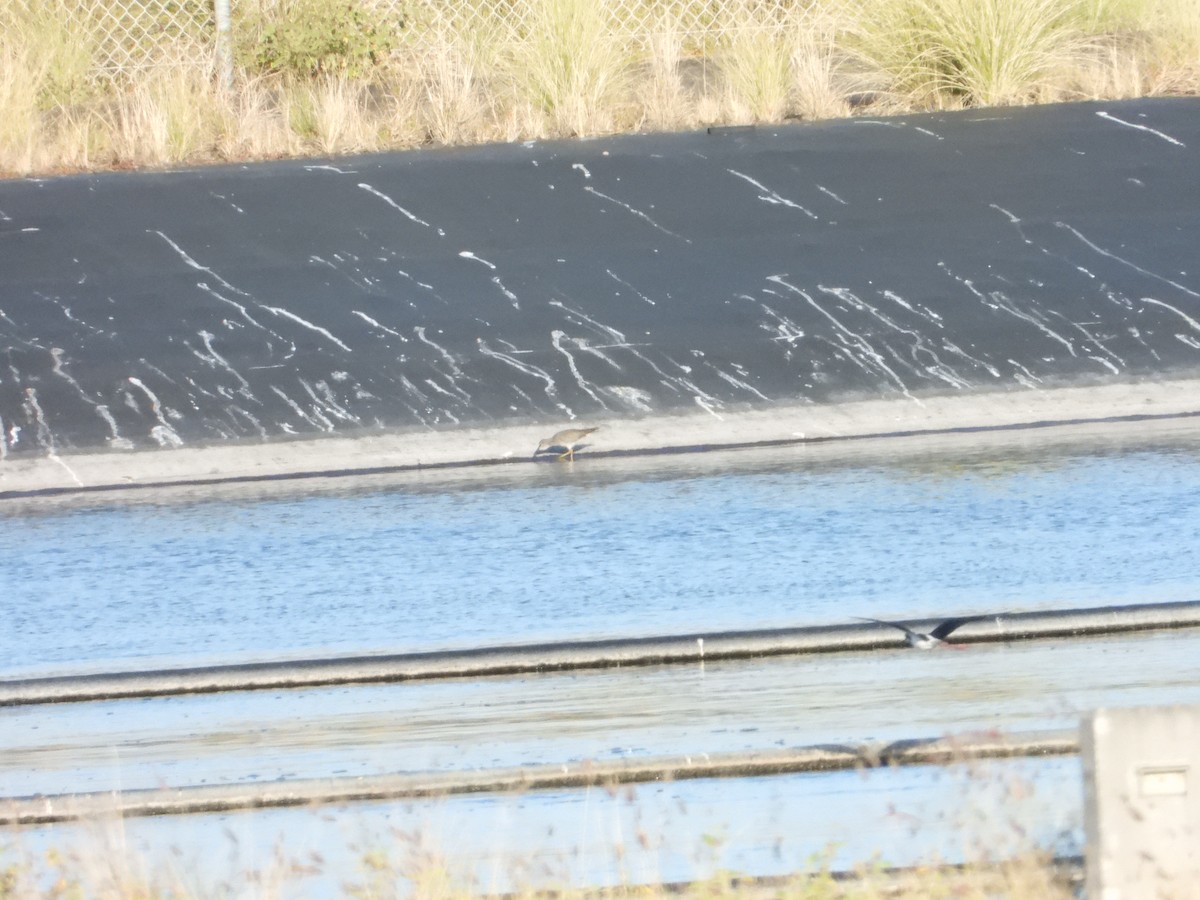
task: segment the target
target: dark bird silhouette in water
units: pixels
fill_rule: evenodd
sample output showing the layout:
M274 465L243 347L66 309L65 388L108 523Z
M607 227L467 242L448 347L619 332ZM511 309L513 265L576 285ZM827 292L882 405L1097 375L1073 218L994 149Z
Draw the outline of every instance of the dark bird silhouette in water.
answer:
M866 617L854 617L860 620L888 626L903 631L907 645L920 650L928 650L940 647L963 649L965 645L949 643L948 638L956 629L969 622L989 618L989 616L949 617L927 633L916 631L900 623Z
M548 450L560 449L564 451L557 458L561 460L566 459L573 461L574 451L588 435L598 430L598 426L589 428L569 429L559 431L549 438L541 440L534 454L535 458L539 454Z

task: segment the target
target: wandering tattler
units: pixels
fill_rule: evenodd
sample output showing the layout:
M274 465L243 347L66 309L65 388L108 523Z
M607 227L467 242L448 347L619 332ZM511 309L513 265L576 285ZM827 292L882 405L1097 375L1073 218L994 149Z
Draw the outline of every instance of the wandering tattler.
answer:
M599 426L587 428L561 430L549 438L541 440L533 457L547 450L560 449L565 450L556 458L573 460L575 448L590 434L597 430Z

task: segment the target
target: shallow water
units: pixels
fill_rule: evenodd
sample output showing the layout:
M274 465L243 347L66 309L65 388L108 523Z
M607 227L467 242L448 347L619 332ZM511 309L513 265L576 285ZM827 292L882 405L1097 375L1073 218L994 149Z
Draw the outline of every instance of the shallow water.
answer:
M1062 640L974 646L965 652L833 654L685 665L408 683L123 700L100 703L31 706L0 710L0 797L222 783L263 783L282 779L368 776L398 772L453 771L690 754L772 750L787 747L994 733L1073 729L1086 712L1098 706L1200 703L1200 634L1189 630L1076 641Z
M172 491L0 505L1 589L0 676L580 638L816 624L862 616L913 616L1193 599L1200 597L1200 434L1191 426L1160 436L1058 443L1015 437L1002 444L894 442L872 448L799 449L507 467L465 473ZM1199 635L1189 631L981 646L962 653L877 652L438 682L159 698L0 710L0 795L453 769L934 736L975 731L1069 728L1095 706L1200 702ZM333 896L370 850L451 852L452 872L485 885L596 883L702 877L722 865L758 875L794 871L835 842L834 867L881 853L889 863L966 858L1036 846L1078 853L1081 784L1078 760L1017 761L981 778L928 769L647 785L630 792L577 791L131 821L117 835L136 858L234 882L275 865L277 845L295 860L312 850L326 855L299 879L303 895ZM111 856L88 826L11 831L10 853L57 847ZM175 846L202 859L222 853L231 871L177 862ZM967 824L986 825L966 843Z
M1190 435L1129 446L975 448L949 455L909 444L893 463L878 455L838 463L799 448L675 457L632 464L618 459L504 468L462 479L423 475L338 484L282 495L258 489L164 492L123 502L0 505L3 584L0 595L0 676L341 653L384 652L546 640L818 624L858 616L915 616L1190 599L1200 596L1200 441Z
M1079 760L1049 759L994 762L963 766L781 776L755 779L679 781L605 789L458 796L400 803L363 803L344 808L294 809L66 825L12 832L0 852L0 864L28 857L36 871L45 871L48 847L72 861L66 868L97 880L109 871L143 873L168 884L169 873L183 873L193 893L256 897L273 887L286 897L342 897L348 885L407 883L442 875L457 885L492 892L569 885L617 885L704 879L721 871L766 876L816 870L823 864L837 871L874 860L882 866L1004 858L1039 847L1061 855L1079 855L1082 843Z

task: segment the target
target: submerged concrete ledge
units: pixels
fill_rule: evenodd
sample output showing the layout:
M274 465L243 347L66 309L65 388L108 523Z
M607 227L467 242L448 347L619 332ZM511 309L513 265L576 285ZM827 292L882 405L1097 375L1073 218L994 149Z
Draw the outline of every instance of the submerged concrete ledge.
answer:
M812 627L573 642L388 655L320 659L0 681L0 706L93 701L186 694L312 687L670 664L802 654L907 648L901 631L873 622ZM1200 601L1180 602L975 616L953 633L953 642L964 644L1071 637L1200 626ZM933 628L938 620L910 620L905 623L924 632Z
M820 405L792 405L717 414L702 412L631 419L593 419L587 423L602 427L579 453L579 458L690 452L788 445L803 447L849 441L1035 429L1065 429L1103 424L1115 427L1200 416L1200 379L1185 379L879 400ZM307 440L242 443L170 450L89 452L9 459L0 466L0 499L139 488L377 474L401 471L534 463L532 453L539 441L555 429L545 426L501 425L491 428L464 428L405 434L375 434Z
M974 760L1072 755L1079 752L1078 734L1072 730L1016 735L987 734L937 739L908 739L887 744L865 743L811 746L779 750L686 755L524 767L501 767L470 771L386 774L370 777L288 780L266 783L190 786L186 787L0 799L0 826L45 824L83 819L213 813L240 810L420 798L434 798L460 794L513 792L709 778L747 778L799 773L900 766L943 765Z

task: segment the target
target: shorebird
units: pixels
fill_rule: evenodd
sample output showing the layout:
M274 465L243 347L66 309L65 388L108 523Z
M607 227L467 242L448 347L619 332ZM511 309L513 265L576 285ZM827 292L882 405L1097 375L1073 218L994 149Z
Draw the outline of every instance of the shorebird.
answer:
M586 437L597 430L599 426L587 428L562 430L550 437L542 440L534 454L535 457L542 452L557 448L565 450L556 457L560 460L567 459L573 461L574 451Z
M951 634L965 623L982 619L988 616L963 617L949 618L941 622L928 633L916 631L900 623L866 617L854 617L861 620L888 626L899 630L904 633L906 643L911 647L922 650L929 650L938 647L946 647L956 649L962 649L963 645L950 643L947 639Z

